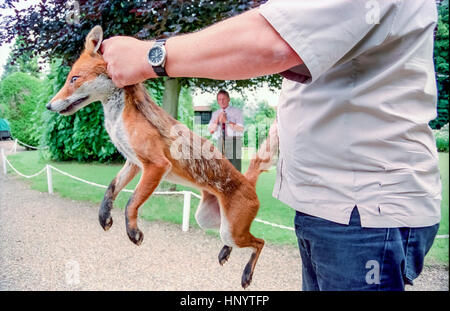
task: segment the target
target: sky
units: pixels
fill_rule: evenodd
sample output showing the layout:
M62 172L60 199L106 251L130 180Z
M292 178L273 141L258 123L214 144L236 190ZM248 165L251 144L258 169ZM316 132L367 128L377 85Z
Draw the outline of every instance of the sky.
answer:
M9 44L0 43L0 77L3 73L3 67L6 63L6 61L9 55L13 42ZM29 0L27 1L21 1L16 4L16 8L21 9L23 9L29 7L29 6L34 4L39 3L39 0ZM3 16L7 15L12 14L12 10L1 10L0 13L0 17Z
M10 52L11 46L11 44L2 44L0 47L0 77L3 73L3 67L6 63L6 61Z

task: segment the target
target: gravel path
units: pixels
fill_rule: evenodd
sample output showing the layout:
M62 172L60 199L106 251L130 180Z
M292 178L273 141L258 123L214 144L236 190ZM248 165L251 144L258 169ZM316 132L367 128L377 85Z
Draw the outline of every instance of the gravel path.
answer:
M139 225L144 235L144 241L139 247L130 242L125 231L123 211L115 208L112 213L114 224L109 232L104 232L98 223L97 205L83 202L79 202L32 190L27 183L11 175L0 175L0 290L225 290L241 290L240 280L243 269L250 256L250 250L234 248L228 261L223 267L218 264L217 256L223 244L216 237L207 235L201 230L191 228L188 232L181 232L181 226L167 223L139 220ZM297 248L266 245L261 255L253 277L253 281L248 290L300 290L301 284L299 255Z
M241 273L250 255L250 250L234 249L228 262L223 266L218 265L217 256L222 244L220 240L197 229L190 228L189 232L182 232L180 226L168 223L139 220L139 225L144 235L143 244L138 247L129 241L125 231L123 211L116 209L112 210L114 225L107 233L98 225L96 204L75 201L31 190L27 182L12 174L6 176L0 173L0 290L213 290L228 291L241 290L240 281ZM298 249L294 247L273 245L266 243L257 265L251 286L246 290L278 290L285 291L301 289L301 267ZM440 266L425 267L422 274L408 290L448 290L448 267Z

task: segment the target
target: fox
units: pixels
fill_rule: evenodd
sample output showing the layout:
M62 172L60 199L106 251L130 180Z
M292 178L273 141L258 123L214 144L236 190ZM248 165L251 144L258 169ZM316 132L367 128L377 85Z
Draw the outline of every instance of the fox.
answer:
M260 173L269 169L274 163L278 145L276 122L271 127L268 136L250 162L249 169L242 175L208 140L191 131L183 124L176 120L154 102L142 83L118 88L107 74L107 66L100 52L103 35L102 26L94 26L86 37L83 52L73 65L62 88L46 105L47 109L65 116L71 115L93 102L101 101L105 118L104 126L112 142L126 160L124 165L108 186L100 206L98 218L101 227L106 231L110 229L113 223L111 212L115 200L121 190L142 170L141 177L125 208L125 224L128 238L138 246L143 242L143 234L138 227L138 209L153 193L162 180L193 187L201 191L202 197L195 214L196 220L201 229L218 229L224 245L218 256L220 266L228 260L233 247L252 249L251 257L245 266L241 280L241 285L245 290L251 283L255 267L265 241L250 234L250 227L257 214L260 205L256 192L256 183Z

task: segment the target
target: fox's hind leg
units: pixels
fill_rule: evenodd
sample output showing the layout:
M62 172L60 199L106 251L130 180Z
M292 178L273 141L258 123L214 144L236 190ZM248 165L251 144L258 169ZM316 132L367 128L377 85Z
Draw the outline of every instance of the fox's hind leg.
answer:
M259 208L259 202L253 188L244 188L236 193L234 196L223 198L223 211L221 219L220 235L222 240L226 246L220 251L224 254L223 258L228 258L231 248L226 245L241 248L251 248L252 252L251 256L245 267L242 275L241 284L244 289L250 285L255 267L264 244L264 240L254 237L250 232L251 224L255 217Z
M221 217L219 201L217 197L213 194L203 189L202 194L202 199L197 209L195 216L197 222L202 229L215 229L221 227ZM231 246L224 245L219 254L218 258L220 265L223 265L228 259L230 255L232 248Z
M125 164L114 179L110 183L105 194L99 210L99 220L100 224L105 231L109 230L113 223L112 217L110 212L113 207L113 203L119 193L137 174L140 170L138 166L134 164L127 160Z
M221 222L220 213L220 208L219 203L217 197L213 194L203 189L202 194L202 198L195 215L195 218L197 222L202 229L214 229L219 228Z
M227 262L232 250L232 247L230 246L224 245L219 254L218 257L220 265L222 265L226 262Z

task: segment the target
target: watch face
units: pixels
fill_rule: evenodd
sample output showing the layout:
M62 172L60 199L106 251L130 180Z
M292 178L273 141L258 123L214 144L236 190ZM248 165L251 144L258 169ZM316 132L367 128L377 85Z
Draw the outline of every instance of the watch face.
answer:
M162 48L163 47L157 46L152 48L151 48L148 55L149 61L152 66L157 66L161 65L164 59L164 52Z

